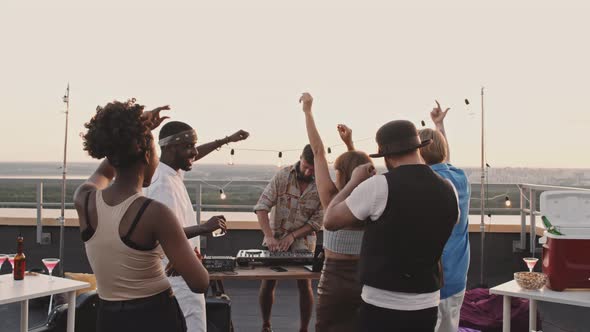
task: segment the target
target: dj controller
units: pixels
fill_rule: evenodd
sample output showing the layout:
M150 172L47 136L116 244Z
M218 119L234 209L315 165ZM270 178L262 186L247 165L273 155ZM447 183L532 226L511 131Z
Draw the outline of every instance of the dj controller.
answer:
M237 255L236 259L237 265L244 266L252 264L265 265L302 265L313 264L314 260L314 253L308 250L280 252L274 252L266 250L252 249L245 250L240 250Z

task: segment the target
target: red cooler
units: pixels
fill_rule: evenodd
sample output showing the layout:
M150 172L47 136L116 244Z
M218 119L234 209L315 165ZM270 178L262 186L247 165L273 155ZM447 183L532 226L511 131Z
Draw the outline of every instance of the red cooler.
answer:
M543 255L542 268L549 281L547 287L556 291L562 291L567 288L590 288L590 192L584 191L548 191L541 194L540 205L542 215L546 217L549 221L562 235L556 235L546 231L540 241L543 245Z

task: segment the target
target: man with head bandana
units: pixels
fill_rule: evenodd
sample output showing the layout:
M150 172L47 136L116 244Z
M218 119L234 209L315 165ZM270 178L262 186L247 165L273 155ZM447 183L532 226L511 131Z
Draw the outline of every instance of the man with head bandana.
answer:
M271 251L315 250L315 232L321 230L323 215L314 177L314 156L310 145L306 145L299 161L295 164L282 169L273 177L261 196L254 209L264 236L264 244ZM299 290L300 308L300 331L307 331L313 306L313 295L310 279L297 280ZM262 331L271 331L270 318L276 284L276 280L264 280L261 285L259 298L263 322Z
M245 139L250 135L242 130L218 140L197 146L197 135L194 129L186 123L174 121L163 126L159 134L159 144L162 151L159 164L152 179L151 185L144 189L144 195L163 203L173 211L184 228L187 237L197 252L200 248L199 236L208 234L218 229L226 230L225 220L223 216L215 216L203 224L198 225L189 195L183 181L185 172L192 170L192 163L204 157L216 149L231 142L237 142ZM183 279L172 271L169 281L185 316L188 332L206 332L205 302L204 295L191 292ZM164 257L163 264L167 264L168 260Z

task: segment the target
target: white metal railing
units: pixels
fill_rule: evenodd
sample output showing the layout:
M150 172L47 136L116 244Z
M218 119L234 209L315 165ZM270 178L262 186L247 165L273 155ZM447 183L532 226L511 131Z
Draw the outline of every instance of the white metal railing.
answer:
M521 225L520 240L515 243L515 248L526 250L527 233L526 229L528 216L531 229L530 236L530 250L533 255L536 247L535 240L536 216L539 216L537 197L541 192L549 190L571 190L590 191L590 189L531 184L516 184L520 191L520 206L509 208L486 208L485 213L521 214ZM37 242L41 242L42 229L43 209L60 207L60 202L47 202L43 199L46 185L57 185L61 183L61 179L38 178L0 178L0 186L10 182L34 184L36 188L35 202L0 202L0 207L36 208L37 213L36 228ZM228 181L213 180L207 181L192 179L185 179L185 183L189 189L194 191L196 197L194 206L197 216L197 222L201 223L201 210L206 209L236 209L240 211L251 211L253 205L219 204L203 204L203 188L221 188L228 185ZM232 181L228 186L250 186L262 188L268 184L268 180L244 180L242 181ZM78 185L82 183L82 178L68 180L70 185ZM472 208L469 214L481 214L478 208ZM73 202L66 202L66 208L73 208ZM507 188L515 185L506 183ZM472 184L473 187L480 184ZM477 197L471 199L477 201Z
M36 219L36 239L37 243L41 243L43 228L42 221L44 208L56 208L61 206L61 203L55 202L45 202L44 197L44 192L46 184L60 184L62 179L32 178L0 178L0 186L6 183L11 182L34 184L36 188L35 202L0 202L0 207L35 208L37 212ZM228 181L213 180L207 181L188 179L184 181L188 188L194 188L195 198L195 202L192 206L196 209L197 223L201 223L201 211L204 209L228 209L232 208L244 211L250 211L254 205L220 204L202 204L203 187L220 188L227 185ZM258 187L267 185L269 181L263 180L246 180L242 181L231 181L230 186L254 186ZM78 185L84 181L80 179L68 180L70 185ZM70 201L65 204L66 208L73 208L74 204Z
M521 250L526 250L526 229L527 223L526 220L529 215L530 233L529 231L530 252L534 257L536 249L536 217L541 215L538 209L538 201L537 197L542 191L565 190L586 191L590 191L590 189L581 188L531 184L517 184L520 191L520 204L521 228L520 239L516 245L517 248ZM528 199L527 196L527 191L528 193Z

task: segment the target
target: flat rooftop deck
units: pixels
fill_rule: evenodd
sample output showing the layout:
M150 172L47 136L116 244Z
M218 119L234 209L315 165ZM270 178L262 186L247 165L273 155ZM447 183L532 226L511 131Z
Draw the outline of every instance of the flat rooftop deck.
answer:
M234 326L236 332L259 332L261 328L261 318L258 303L258 293L259 281L225 281L224 286L232 301L232 318ZM272 317L273 330L277 332L286 331L299 331L299 315L298 292L295 281L282 281L278 283ZM2 322L1 330L6 332L19 331L20 317L20 304L16 303L0 306L0 318ZM43 324L47 318L48 303L36 306L33 301L30 306L29 323L30 328ZM310 326L310 331L315 330L315 309ZM317 282L314 282L314 295L316 292Z

